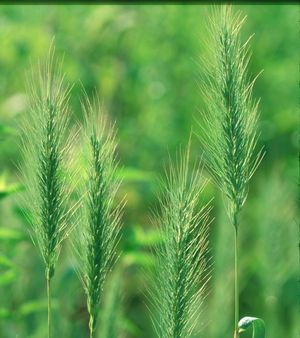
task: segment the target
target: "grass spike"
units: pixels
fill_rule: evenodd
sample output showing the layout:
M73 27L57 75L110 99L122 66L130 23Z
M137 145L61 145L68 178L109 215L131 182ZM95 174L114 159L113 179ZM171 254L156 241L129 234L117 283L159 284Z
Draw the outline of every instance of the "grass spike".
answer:
M186 151L179 154L176 165L171 165L166 172L166 179L162 185L163 195L160 199L160 211L157 216L160 228L162 243L156 250L156 255L158 262L158 270L155 275L158 276L155 285L150 293L150 299L157 315L153 319L157 335L162 338L186 338L191 336L199 315L199 309L204 297L206 284L209 278L208 266L206 257L208 249L208 229L210 221L209 215L211 207L207 204L199 207L199 197L206 183L202 181L201 170L197 164L192 172L189 172L189 146Z
M78 233L80 240L76 242L74 246L77 252L80 263L79 271L87 298L87 307L89 314L89 324L90 338L95 337L100 302L104 283L108 274L116 260L117 256L117 247L120 237L120 229L123 205L124 201L116 203L116 196L120 183L115 174L117 167L115 155L116 150L115 131L114 125L108 122L100 106L99 99L96 97L92 104L85 92L85 97L82 103L82 107L85 118L84 153L88 154L87 164L88 170L85 170L86 180L82 195L82 212L79 223L80 225L80 233Z
M22 122L22 151L24 164L21 170L26 189L26 195L24 202L26 209L25 215L31 226L30 233L34 243L38 248L44 262L48 301L48 337L51 337L51 281L54 275L57 259L59 255L62 242L67 236L70 229L68 219L69 207L68 198L70 194L70 187L67 181L67 159L70 148L68 140L69 111L68 104L70 89L65 83L60 62L55 59L55 51L52 44L46 62L40 63L38 67L33 67L28 81L29 111L25 115Z
M249 42L252 36L242 43L240 39L240 31L246 18L239 13L233 13L231 6L223 5L219 11L214 10L210 23L213 61L204 66L205 72L205 80L201 86L201 91L205 100L206 109L203 120L201 141L205 150L205 160L207 168L216 183L227 197L228 212L230 220L234 227L235 249L235 322L234 336L238 338L239 332L238 326L239 316L238 265L238 229L239 225L238 216L246 200L248 192L248 185L250 180L261 161L263 156L263 151L256 152L257 136L258 102L252 98L252 91L256 78L249 80L247 70L250 59Z

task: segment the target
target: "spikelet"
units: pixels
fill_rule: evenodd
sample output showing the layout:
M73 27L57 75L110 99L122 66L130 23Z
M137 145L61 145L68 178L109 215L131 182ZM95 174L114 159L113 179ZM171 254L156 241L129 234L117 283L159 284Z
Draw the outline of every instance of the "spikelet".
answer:
M22 140L23 162L22 172L26 190L25 204L28 211L26 215L31 225L32 239L39 249L46 266L46 275L50 280L54 274L56 262L60 251L62 241L66 238L69 232L67 218L70 211L68 201L70 193L70 187L68 183L70 176L67 172L67 163L70 149L70 139L68 135L69 110L68 105L70 88L64 84L64 76L61 70L61 64L54 59L54 48L51 48L46 63L39 66L37 70L34 66L29 83L29 89L30 107L22 122Z
M197 322L204 297L209 274L207 257L208 247L208 227L210 222L209 217L210 208L209 204L199 206L199 198L204 187L199 166L195 166L191 174L188 172L189 150L185 153L181 153L175 166L171 165L166 175L166 180L163 184L163 195L160 201L160 212L157 216L159 223L160 231L163 241L156 251L158 269L155 274L157 278L153 289L150 294L155 311L154 321L157 334L162 338L186 338L190 337Z
M85 186L83 189L81 203L81 215L78 226L79 232L79 239L74 246L78 254L79 262L79 271L87 298L87 306L90 318L89 323L90 337L94 337L99 309L99 305L105 280L117 257L116 248L120 238L121 218L124 201L116 203L116 195L121 181L115 177L117 165L115 157L116 146L114 126L108 122L101 109L98 98L92 104L86 94L82 106L85 117L84 153L87 155L87 166L84 171L86 177Z
M249 81L247 73L247 68L249 61L248 47L250 38L243 44L240 40L240 30L245 18L241 18L240 14L233 14L230 6L222 6L220 13L214 13L211 22L211 54L213 58L212 62L201 63L205 70L205 79L200 86L205 102L206 109L203 113L203 118L201 139L205 150L204 154L207 167L215 181L229 200L229 213L232 220L238 213L246 201L248 190L248 183L262 158L262 151L256 152L257 136L258 102L252 98L252 88L255 80Z

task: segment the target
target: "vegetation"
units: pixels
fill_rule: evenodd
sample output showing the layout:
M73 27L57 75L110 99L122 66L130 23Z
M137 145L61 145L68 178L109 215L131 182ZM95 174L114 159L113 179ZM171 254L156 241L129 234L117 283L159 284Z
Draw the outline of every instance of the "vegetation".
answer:
M76 237L80 239L77 250L84 288L87 296L87 307L89 314L89 322L90 338L95 337L96 326L99 309L99 304L104 282L108 272L111 268L116 258L116 248L119 238L122 204L115 206L115 197L120 183L114 177L116 169L115 158L115 133L113 128L100 113L100 107L91 103L87 97L83 108L86 118L86 128L85 132L90 149L84 149L90 153L89 164L88 180L86 190L81 193L83 197L81 208L83 209L78 224L80 228Z
M159 220L162 243L157 249L157 266L155 287L151 295L157 317L155 320L157 337L171 338L192 337L193 331L200 317L200 306L204 299L205 289L209 276L207 264L209 217L210 208L208 204L199 206L199 197L206 183L202 180L200 167L196 165L193 172L189 173L189 147L184 154L180 154L176 164L170 166L166 181L163 185L163 196L160 200L161 216L156 216Z
M292 5L232 6L233 13L223 12L225 20L217 20L215 25L204 23L210 12L209 6L188 5L48 6L3 5L0 9L0 31L4 37L0 55L0 312L0 336L40 338L48 335L65 337L153 337L157 335L182 336L216 338L233 337L233 322L242 337L263 333L260 317L266 322L266 338L294 337L298 333L296 300L297 286L296 184L295 151L297 147L296 121L298 58L296 40L297 7ZM203 142L191 141L189 159L183 155L179 166L171 167L163 186L157 184L155 177L163 172L167 153L173 159L179 144L185 144L192 128ZM157 279L152 294L152 318L157 325L152 325L148 294L151 284L142 272L149 269L167 277L163 281ZM90 99L96 90L110 115L103 130L94 115L104 115ZM179 228L188 230L179 242L188 255L171 255ZM31 62L34 71L28 92L23 80ZM205 89L200 93L193 79L197 68L201 84L206 77ZM203 151L206 164L201 174L197 165L191 169ZM243 44L252 33L251 49L253 54L249 63L247 49ZM202 111L206 108L206 120L215 127L207 129L196 108ZM46 53L55 34L56 58L52 49L45 66ZM249 18L239 32L241 17L236 16L240 9ZM188 235L190 230L203 240L197 247ZM258 74L263 67L264 71L252 88L252 80L246 74ZM266 154L256 173L252 175L260 160L259 151L264 146ZM127 201L120 228L119 220L123 195ZM109 120L117 122L119 143L116 149L113 124ZM213 177L203 189L195 189L191 182L202 188L202 177ZM259 120L255 114L256 103L252 98L261 98ZM192 218L181 228L184 215L200 217L200 223ZM201 208L212 198L214 208L209 211L209 223L207 210ZM206 62L199 67L192 61L199 55ZM184 196L191 201L184 209L179 202ZM161 312L171 301L176 311ZM226 198L227 210L217 188L218 184ZM85 85L86 95L81 105L82 89L79 80ZM149 209L159 211L149 223ZM229 227L226 211L237 226ZM17 146L21 133L24 153ZM36 253L31 237L38 248L42 259ZM205 270L211 256L212 269ZM49 289L46 298L45 271ZM16 162L25 176L20 178ZM235 228L238 240L232 245ZM170 283L177 275L179 284ZM19 204L18 195L24 196L24 201ZM207 39L207 28L214 33ZM73 241L65 240L71 232ZM235 253L239 266L233 264ZM112 264L119 255L118 266ZM69 83L75 83L70 92Z
M67 206L67 201L69 194L66 179L67 172L65 163L68 150L68 146L65 139L68 120L68 108L67 104L69 89L63 87L63 77L60 66L53 61L53 51L51 50L44 68L40 67L31 81L30 94L31 99L29 112L25 117L23 125L23 141L24 163L22 170L27 194L25 200L27 207L25 211L33 233L33 241L39 249L45 265L45 274L47 285L48 307L48 337L51 337L51 297L50 290L52 277L54 276L57 259L60 251L62 242L67 236L69 232L67 218L68 211Z
M211 65L207 67L206 83L202 85L202 92L205 96L207 109L204 114L202 141L205 149L205 155L207 167L215 181L229 201L227 210L230 221L234 228L234 255L235 321L234 337L239 337L239 299L238 276L238 250L239 214L246 200L248 191L248 184L262 158L261 152L255 155L255 149L257 142L257 115L258 103L252 97L252 91L254 80L250 82L247 75L247 67L249 62L248 49L249 38L244 44L240 40L240 30L245 18L241 19L239 14L233 14L230 6L223 6L220 14L216 13L212 23L212 30L211 34L213 41L211 47L215 57Z

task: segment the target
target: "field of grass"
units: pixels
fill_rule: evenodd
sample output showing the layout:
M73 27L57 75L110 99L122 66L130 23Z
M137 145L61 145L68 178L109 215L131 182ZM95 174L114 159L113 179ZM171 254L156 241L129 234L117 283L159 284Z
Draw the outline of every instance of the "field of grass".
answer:
M55 276L51 279L52 337L74 338L89 337L89 322L93 327L91 297L88 279L100 281L102 270L87 274L89 264L78 266L78 258L87 252L77 240L84 234L90 239L96 237L98 224L93 222L101 214L103 237L116 240L117 260L111 273L106 274L94 338L151 338L157 336L151 317L151 298L147 296L154 280L159 291L170 286L150 277L155 268L166 278L170 278L163 260L173 249L181 229L168 233L174 240L162 245L166 222L182 219L181 212L174 212L174 205L189 199L189 208L182 208L183 214L194 215L192 194L198 194L184 179L184 163L177 176L168 166L169 160L176 163L179 148L187 145L192 130L189 160L191 165L199 160L205 148L202 141L208 130L203 122L203 112L207 107L207 101L200 90L207 71L204 65L212 61L216 52L207 33L211 9L209 5L1 5L0 10L0 33L2 40L0 51L0 338L34 338L47 337L47 298L45 273L55 267ZM266 326L266 338L296 338L299 334L298 302L299 288L297 167L299 90L298 34L299 8L294 5L233 5L233 12L241 11L247 17L240 32L242 42L254 34L249 44L251 59L247 69L252 77L262 71L254 85L252 95L259 103L257 151L264 147L265 155L255 174L243 189L248 199L239 212L239 317L252 316L263 318ZM24 196L34 213L38 200L30 201L30 192L18 169L34 167L34 158L22 153L20 146L22 121L31 109L27 81L31 69L38 69L38 61L47 59L51 43L55 45L55 57L62 62L65 83L72 86L69 96L69 124L74 133L82 134L78 126L85 124L86 139L91 141L92 147L83 148L77 138L72 143L72 156L79 170L73 179L66 175L72 201L81 198L83 209L70 221L77 225L75 231L63 243L57 259L47 266L47 257L32 244L29 220L24 215ZM209 253L205 252L205 261L209 260L210 277L206 278L205 297L193 337L214 338L233 337L235 319L234 296L234 228L226 212L226 199L211 179L201 193L199 205L195 204L196 209L210 201L211 209L202 233L209 234L201 248L209 247ZM97 147L109 137L101 129L94 132L82 112L82 100L86 96L92 99L96 92L99 97L99 106L115 124L116 163L111 158L115 146L110 146L102 152ZM108 200L126 201L120 221L113 219L114 201L103 207L96 191L101 191L102 166L97 161L98 155L106 160L114 178L123 179L117 192L109 192ZM202 251L195 248L187 263L202 268ZM107 231L106 223L121 223L120 241ZM34 114L28 122L34 133L40 126L38 116ZM180 337L190 329L183 324L181 333L171 335L160 333L160 337ZM166 166L170 184L161 189L160 176L165 177ZM78 181L88 182L89 192L81 192ZM203 168L201 179L211 178L209 170ZM159 217L152 214L161 207L166 212ZM192 306L202 301L191 294ZM190 232L200 231L191 221ZM94 245L96 254L101 249L91 240L88 245ZM80 160L86 155L92 157L89 163ZM162 190L166 193L165 205L160 198ZM188 279L192 291L198 283ZM195 255L201 262L200 267L192 261ZM161 317L161 331L168 319ZM252 337L250 329L240 337ZM111 176L105 176L109 184L114 184ZM40 83L32 81L33 91ZM185 311L190 315L194 312L192 308ZM36 150L33 143L30 155ZM153 259L156 251L159 259ZM91 262L87 256L83 262ZM181 184L173 184L177 179Z

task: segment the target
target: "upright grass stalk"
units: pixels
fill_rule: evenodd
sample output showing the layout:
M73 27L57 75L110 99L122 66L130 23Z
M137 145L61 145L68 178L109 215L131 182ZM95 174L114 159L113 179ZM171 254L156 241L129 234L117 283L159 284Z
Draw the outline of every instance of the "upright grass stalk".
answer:
M209 274L207 268L208 232L210 205L200 205L199 197L206 183L202 181L201 172L198 164L190 174L188 167L189 149L185 154L181 153L175 166L171 165L166 175L166 180L163 184L163 195L159 202L161 211L157 216L159 221L162 243L156 250L156 255L158 262L158 270L155 275L157 276L154 288L150 295L157 316L154 318L155 328L158 336L162 338L186 338L191 337L199 315Z
M250 38L244 44L240 40L240 30L245 18L241 18L240 14L233 14L230 6L223 6L219 14L215 12L211 21L211 39L213 43L211 51L213 58L211 63L203 63L206 73L206 80L201 86L202 93L205 100L207 109L203 115L204 121L202 128L202 142L205 148L205 158L207 167L215 181L228 198L228 214L234 230L234 250L235 254L234 267L235 276L234 281L235 290L234 295L235 311L234 338L238 337L239 305L238 272L238 249L239 227L239 214L247 198L249 181L260 162L262 158L262 150L257 155L255 151L257 140L257 114L258 102L252 99L252 88L255 80L249 81L247 74L247 68L249 60L248 45Z
M117 167L115 159L115 151L116 147L114 126L108 123L101 112L99 104L92 104L87 97L82 105L86 117L85 136L85 141L84 143L87 147L84 152L88 154L88 168L86 171L87 180L82 202L82 216L80 222L81 239L77 244L77 250L81 259L80 270L82 280L87 297L87 307L89 314L89 324L90 338L95 337L95 333L99 309L99 305L106 276L116 259L116 248L119 239L121 216L123 203L116 203L116 195L120 183L116 178L115 172Z
M69 88L64 86L64 77L61 71L61 64L54 60L54 50L50 49L47 61L32 72L32 76L29 83L30 108L24 119L23 123L22 146L24 163L22 169L27 193L25 200L27 208L26 216L30 220L33 241L39 249L45 264L45 273L48 303L48 337L51 337L51 281L53 277L62 242L68 234L67 216L69 212L67 202L70 191L67 183L66 162L66 156L69 150L66 132L68 124L68 106Z
M48 337L51 337L51 298L50 279L48 276L46 281L47 287L47 299L48 315Z
M119 262L114 271L107 284L104 304L101 319L101 331L100 338L115 338L119 337L120 329L120 324L122 313L121 299L122 297L122 279L121 281L123 267L119 260Z

